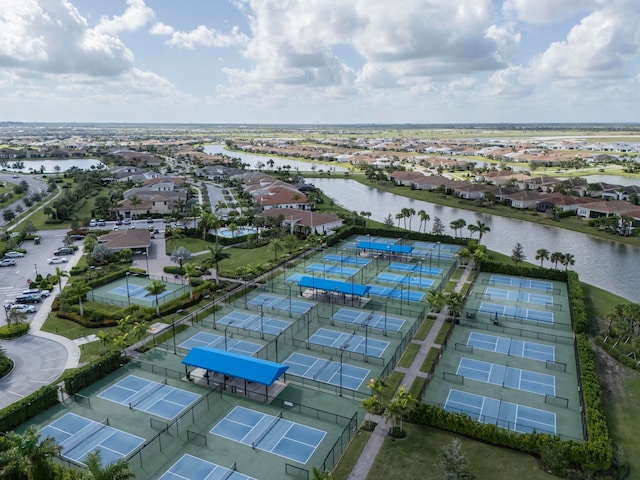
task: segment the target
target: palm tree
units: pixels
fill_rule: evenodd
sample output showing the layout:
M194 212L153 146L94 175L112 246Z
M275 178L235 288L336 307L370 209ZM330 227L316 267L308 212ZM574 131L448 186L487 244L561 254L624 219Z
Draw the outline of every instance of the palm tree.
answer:
M137 208L136 207L140 205L142 202L137 196L134 195L129 198L130 205L131 203L132 210L137 210ZM136 213L136 218L137 216L137 211ZM133 217L133 213L132 211L132 215Z
M51 477L45 473L50 471L49 459L60 453L61 448L51 436L40 442L40 434L37 426L31 425L22 435L13 431L7 433L5 439L6 449L0 452L0 478L26 478L30 480L35 480Z
M78 297L79 306L79 310L80 316L84 315L83 309L83 305L82 301L86 293L92 289L83 281L76 281L71 284L70 291L70 295Z
M89 480L127 480L135 478L135 474L130 470L128 462L124 459L119 460L106 466L103 466L99 451L89 453L84 460L89 474Z
M316 467L312 467L312 480L334 480L334 477L335 478L331 472L327 471L322 471Z
M463 219L458 219L456 220L455 220L450 223L450 229L451 227L454 231L454 235L457 239L457 232L466 226L466 221Z
M275 260L277 263L278 259L278 254L281 253L284 248L284 246L282 240L276 238L276 239L271 240L269 244L268 249L270 252L274 253Z
M216 276L216 283L219 283L219 279L218 272L219 268L218 267L219 262L224 259L229 258L230 254L226 252L223 246L218 243L216 243L207 247L211 255L211 257L205 260L205 264L211 264L215 266Z
M286 236L282 239L283 247L287 249L290 255L291 255L293 251L296 247L298 243L298 240L296 236L292 234L290 234Z
M562 261L563 254L560 252L555 252L550 255L550 260L553 264L554 262L554 268L557 269L558 263Z
M564 266L565 266L565 270L567 270L569 265L574 265L575 263L575 256L569 253L565 253L567 254L564 254L562 259L561 261Z
M195 265L191 263L188 263L183 266L183 277L187 282L187 283L190 287L190 280L196 276L197 270ZM189 290L190 298L190 300L193 300L193 290L191 287Z
M536 254L535 258L536 260L540 260L540 266L542 269L544 260L549 260L550 252L547 250L543 248L536 250Z
M156 313L159 318L160 317L159 304L158 299L159 295L166 291L167 287L165 283L159 280L154 280L144 287L147 292L146 296L155 295Z
M202 239L206 241L206 235L208 231L215 226L218 220L214 214L207 210L203 210L200 220L199 224L199 228L202 232Z
M445 304L446 299L443 293L437 289L433 288L428 291L427 297L427 301L431 307L432 311L439 312Z
M62 291L61 278L66 277L68 278L70 276L68 272L65 271L59 267L55 267L55 271L54 278L56 282L57 280L59 287L61 293Z
M453 315L454 321L461 314L464 302L464 297L462 294L455 292L450 292L445 298L445 302L448 307L449 314Z
M427 223L430 219L430 217L428 213L427 214L425 210L420 210L418 213L420 219L420 223L419 230L420 231L423 224L424 224L424 233L426 233L426 229Z
M467 227L471 233L478 233L479 235L478 244L480 244L483 236L486 233L491 231L490 227L489 227L480 220L477 220L476 224L472 224Z
M184 236L181 230L182 229L175 228L171 228L173 229L168 230L167 241L168 239L168 245L172 251L175 247L176 242Z
M409 230L411 230L411 227L412 217L416 215L416 211L412 208L408 208L407 211L407 215L409 219Z

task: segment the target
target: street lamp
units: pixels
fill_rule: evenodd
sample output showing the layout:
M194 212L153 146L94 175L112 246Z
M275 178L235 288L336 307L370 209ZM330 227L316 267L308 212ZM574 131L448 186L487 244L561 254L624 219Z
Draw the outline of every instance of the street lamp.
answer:
M230 320L225 327L224 332L224 348L226 352L227 350L227 330L234 322L235 324L235 320Z
M390 297L387 296L385 300L384 318L384 322L383 335L386 336L387 336L387 307Z
M419 288L422 288L422 261L420 261L418 262L419 274Z
M368 326L370 322L373 318L373 312L371 312L363 323L365 328L365 346L364 361L368 363Z
M437 242L438 248L438 261L437 265L439 266L440 262L440 250L441 242L439 241Z
M127 296L128 302L128 306L131 306L130 297L129 285L128 280L130 273L128 270L125 275L126 284Z
M261 339L264 339L264 323L263 310L263 306L264 302L260 304L260 315L261 333Z
M347 342L340 347L340 367L339 388L339 396L342 396L343 370L343 355L345 350L350 346Z
M288 286L289 292L289 317L293 316L292 315L292 290L293 284L291 283L290 282Z

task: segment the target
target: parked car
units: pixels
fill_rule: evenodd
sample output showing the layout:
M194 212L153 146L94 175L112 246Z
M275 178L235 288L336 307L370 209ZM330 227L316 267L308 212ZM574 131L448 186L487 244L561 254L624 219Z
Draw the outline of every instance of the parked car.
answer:
M10 307L11 310L18 311L16 312L27 314L34 313L38 310L37 309L34 305L16 304L15 304Z
M30 295L19 295L18 297L17 295L15 302L19 304L29 304L38 303L42 300L42 296Z
M89 227L96 227L97 225L97 221L94 219L92 219L89 224Z
M48 290L43 290L32 288L34 289L29 289L22 292L22 295L33 295L38 296L38 294L41 298L45 298L49 296L51 292Z
M60 264L67 263L68 260L66 258L60 256L56 257L50 258L47 260L48 264Z
M123 220L123 224L125 225L129 225L131 224L131 220L130 218L126 218Z
M74 250L73 248L67 247L62 247L53 252L54 256L69 255L73 255L75 251Z
M99 219L97 223L97 226L105 226L106 224L105 220L103 219Z
M26 255L24 253L13 251L9 251L3 256L6 258L22 258Z
M118 226L123 224L123 223L122 219L118 217L116 220L116 223L114 223Z
M154 223L154 219L152 217L148 217L146 221L148 222L146 223Z
M73 234L69 236L69 240L76 241L80 240L84 240L85 236L80 234Z
M0 267L6 267L15 266L16 264L15 260L11 259L4 259L0 261Z

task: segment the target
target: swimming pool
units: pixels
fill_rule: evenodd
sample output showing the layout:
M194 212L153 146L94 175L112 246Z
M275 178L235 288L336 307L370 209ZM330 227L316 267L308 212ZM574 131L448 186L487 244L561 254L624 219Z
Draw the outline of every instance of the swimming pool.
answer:
M219 230L218 235L227 238L237 237L246 235L257 234L257 229L249 227L239 227L238 229L232 232L228 228L224 228Z

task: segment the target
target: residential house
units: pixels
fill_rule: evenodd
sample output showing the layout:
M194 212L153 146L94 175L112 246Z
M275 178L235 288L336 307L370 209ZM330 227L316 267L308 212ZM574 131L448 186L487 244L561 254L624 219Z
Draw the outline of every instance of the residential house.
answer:
M142 251L148 254L151 243L151 234L149 230L145 229L122 229L124 230L113 231L99 237L97 242L104 244L111 250L115 252L125 249L130 249L135 252L138 251Z
M547 195L540 192L529 190L523 190L512 194L504 196L504 203L514 208L521 209L535 209L538 203L539 202L547 197Z
M282 216L284 224L291 226L291 232L302 232L306 233L313 232L320 234L329 234L340 228L343 224L343 220L338 216L333 214L319 213L308 210L272 208L255 215L259 217L277 217Z
M577 215L584 218L595 218L626 215L635 218L640 219L640 207L638 206L622 200L611 200L609 201L599 201L581 206L577 211Z

